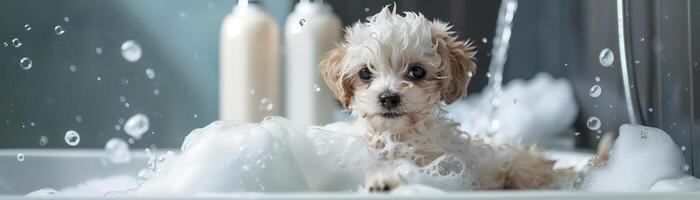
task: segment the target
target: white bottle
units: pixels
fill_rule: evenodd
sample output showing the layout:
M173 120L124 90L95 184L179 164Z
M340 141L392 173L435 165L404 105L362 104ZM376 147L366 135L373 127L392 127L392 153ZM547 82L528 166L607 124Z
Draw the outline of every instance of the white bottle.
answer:
M240 0L238 4L224 20L222 24L220 36L220 106L219 111L221 120L236 120L248 122L258 121L268 115L279 115L279 59L278 55L279 43L279 33L277 25L271 16L266 13L257 5L253 3L249 4L247 0Z
M338 108L336 101L320 75L319 70L319 63L326 53L336 47L341 35L342 25L338 17L334 15L330 6L317 1L311 2L302 0L295 7L293 12L288 16L285 26L286 55L285 82L286 116L291 120L298 123L317 125L325 124L334 121L334 114Z

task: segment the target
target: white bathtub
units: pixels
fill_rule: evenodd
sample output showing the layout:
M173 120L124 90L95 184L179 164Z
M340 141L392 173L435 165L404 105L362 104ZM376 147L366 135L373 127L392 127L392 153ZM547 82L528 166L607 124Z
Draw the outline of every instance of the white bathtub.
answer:
M147 166L147 157L143 151L134 151L131 163L119 165L103 165L104 152L100 150L28 149L5 149L0 151L0 199L46 199L25 197L23 195L41 188L48 187L58 189L73 186L90 179L119 175L136 176L139 170ZM508 199L567 200L590 199L600 200L611 199L677 199L700 200L700 192L668 193L593 193L558 191L479 191L477 192L467 192L451 193L443 195L419 195L407 196L385 195L365 195L350 193L277 193L267 194L207 195L196 197L159 197L163 199L268 199ZM25 159L21 162L17 160L17 153L24 153ZM57 197L51 199L75 199L78 197ZM95 199L88 197L82 197L79 199Z

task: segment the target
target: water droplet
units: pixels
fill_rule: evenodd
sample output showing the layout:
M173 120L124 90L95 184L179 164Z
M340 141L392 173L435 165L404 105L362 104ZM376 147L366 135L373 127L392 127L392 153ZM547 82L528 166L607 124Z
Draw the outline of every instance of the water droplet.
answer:
M130 162L131 158L128 143L122 139L118 138L111 138L105 145L105 151L107 155L108 160L113 163L116 164L122 164Z
M565 62L564 65L565 67L568 66L568 63Z
M20 59L20 65L21 69L26 70L28 70L32 68L32 60L27 57L24 57Z
M81 116L79 115L78 114L75 118L75 121L79 123L81 123L83 120Z
M25 24L24 27L26 31L29 31L33 28L29 25L31 24Z
M489 40L485 37L484 37L481 39L482 43L487 43L488 41Z
M66 16L62 19L64 19L64 22L69 22L70 20L70 18Z
M9 43L7 42L3 42L3 45L6 47L10 46L9 45Z
M103 52L102 48L98 46L97 48L96 46L96 50L95 50L98 55L101 55Z
M80 136L79 135L76 131L72 130L68 130L65 135L64 138L64 139L67 144L71 146L75 146L79 144L80 140Z
M117 123L114 127L114 128L116 131L120 131L121 130L121 126L118 124Z
M601 127L601 123L598 117L593 116L589 118L588 119L586 124L587 126L590 130L597 130Z
M635 60L634 63L636 64L640 64L640 61L639 60Z
M686 164L683 166L683 170L685 171L689 171L690 167L688 164Z
M648 108L648 112L653 113L654 112L654 108L650 107Z
M126 100L127 99L123 96L120 96L119 98L120 102L124 103Z
M124 58L125 59L130 62L135 62L139 60L141 58L142 54L142 50L139 44L135 41L131 40L126 40L121 46L121 53Z
M149 68L146 69L146 74L149 79L153 79L155 77L155 73L153 69Z
M159 89L154 89L153 92L154 95L159 95L160 92Z
M321 91L321 87L317 84L315 84L314 83L313 88L315 92L320 92Z
M667 73L667 77L671 77L671 74L669 73Z
M641 37L640 40L641 42L645 42L645 37Z
M490 78L491 76L490 72L487 72L486 75L487 78Z
M54 30L57 35L61 35L65 33L65 31L62 26L58 25L56 26L55 26Z
M127 108L131 107L129 106L131 105L127 102L128 103L124 103L124 106Z
M364 12L369 12L370 10L370 8L366 7L364 8Z
M516 104L520 101L516 98L514 98L513 101L514 104Z
M44 146L46 146L49 142L49 138L46 136L40 136L40 138L38 142L39 145L43 147Z
M198 118L198 115L196 114L193 115L194 118Z
M71 65L70 64L69 69L71 72L76 72L77 71L77 67L75 65Z
M259 109L265 111L271 111L274 107L273 103L267 98L262 98L260 102Z
M304 25L306 21L305 19L300 19L299 21L299 25L301 26L305 26Z
M101 81L103 79L99 76L97 76L96 79L97 81Z
M251 168L247 165L243 165L242 168L244 171L249 171L250 169Z
M15 38L11 40L12 46L16 48L17 48L21 47L23 43L17 38Z
M602 92L602 88L598 85L595 85L591 87L589 93L590 97L596 98L600 96Z
M149 121L148 117L144 114L140 113L138 113L129 118L124 125L123 129L127 134L136 139L140 139L143 134L148 131L149 127Z
M35 126L35 122L30 122L30 124L33 128Z
M686 150L686 146L681 146L680 149L681 151L685 151Z
M613 63L615 59L614 54L611 49L606 48L602 50L599 55L599 61L602 66L606 67L610 67Z
M574 135L576 136L578 136L582 133L580 132L575 132Z
M18 153L17 156L17 160L21 162L23 162L25 159L25 155L22 153Z
M600 78L601 77L597 76L594 78L596 82L600 82Z

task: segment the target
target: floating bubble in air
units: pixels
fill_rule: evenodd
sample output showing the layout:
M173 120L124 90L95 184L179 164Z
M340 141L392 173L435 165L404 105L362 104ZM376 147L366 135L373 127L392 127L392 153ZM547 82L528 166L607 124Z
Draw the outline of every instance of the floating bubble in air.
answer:
M489 40L485 37L484 37L481 39L482 43L487 43L488 41Z
M25 160L25 155L22 153L18 153L17 156L17 160L21 162Z
M589 94L591 97L596 98L600 96L602 92L602 90L601 86L597 85L595 85L590 88Z
M77 68L75 65L71 65L70 64L69 69L71 72L76 72Z
M313 88L315 92L320 92L321 91L321 87L317 84L315 84L314 83Z
M69 145L71 146L75 146L79 144L80 140L80 136L77 131L72 130L68 130L65 135L64 138L65 142Z
M49 142L49 138L46 136L40 136L38 143L39 145L43 147L44 146L46 146Z
M107 155L108 160L112 163L117 164L121 164L130 162L131 158L130 155L129 146L127 142L122 139L118 138L111 138L105 145L105 151Z
M26 31L29 31L33 28L29 25L31 24L25 24L24 27Z
M265 111L271 111L274 107L274 106L270 99L266 98L262 98L260 102L259 109Z
M596 76L595 79L596 82L600 82L600 77L598 76Z
M75 121L79 123L81 123L83 121L82 116L78 115L75 117Z
M654 112L654 108L650 107L648 108L648 112L653 113Z
M22 57L24 58L21 58L19 63L21 68L21 69L26 70L28 70L32 68L32 61L31 59L27 57Z
M159 95L160 94L160 90L158 89L153 89L153 94L155 95Z
M601 126L601 122L598 117L593 116L593 117L588 118L587 123L586 122L587 127L591 130L598 130Z
M132 137L136 139L140 139L143 134L149 130L149 121L148 117L144 114L140 113L138 113L128 119L125 123L123 128L126 133Z
M305 19L300 19L299 21L299 25L301 26L305 26L304 25L306 21Z
M69 22L70 20L70 18L66 16L63 18L64 22Z
M155 77L155 73L153 69L149 68L146 69L146 74L149 79L153 79Z
M142 54L142 50L140 46L136 41L132 40L126 40L121 46L121 53L125 60L129 61L130 62L136 62L141 58Z
M65 33L65 31L62 26L58 25L54 27L54 30L57 35L61 35Z
M12 46L16 48L17 48L21 47L23 43L17 38L15 38L11 40Z
M599 61L602 66L606 67L610 67L613 63L615 58L613 53L611 49L606 48L602 50L599 55Z

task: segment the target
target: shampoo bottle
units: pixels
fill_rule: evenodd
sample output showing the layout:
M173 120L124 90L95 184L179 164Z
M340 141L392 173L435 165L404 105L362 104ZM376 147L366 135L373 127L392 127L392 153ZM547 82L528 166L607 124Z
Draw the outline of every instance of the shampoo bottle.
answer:
M341 37L342 26L340 20L332 11L331 7L318 1L312 2L302 0L297 4L285 23L286 58L285 79L285 86L286 116L291 120L298 123L317 125L325 124L334 121L334 114L338 108L336 101L320 75L318 64L328 51L332 50Z
M234 7L233 12L226 17L222 24L220 35L220 84L219 111L221 120L235 120L249 122L259 121L264 117L270 115L279 115L279 63L278 59L279 39L279 33L277 25L272 17L263 11L259 5L243 0L239 0L238 5Z

